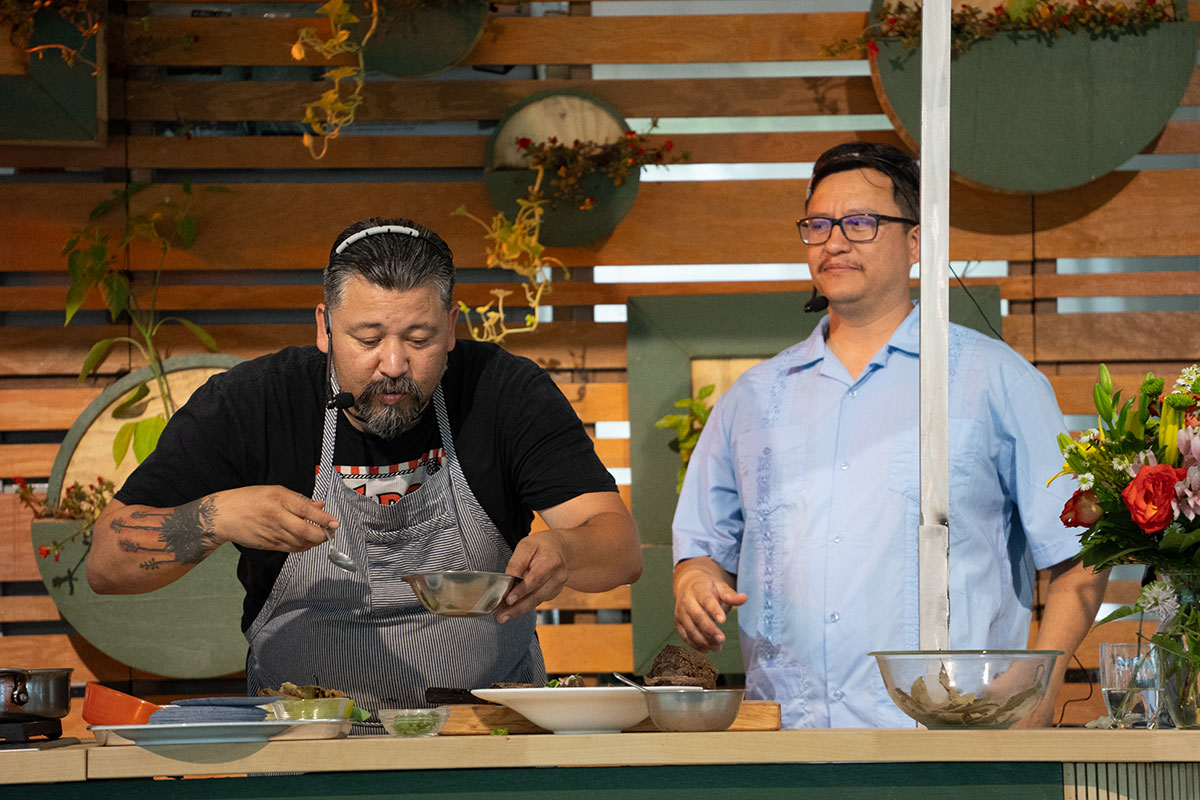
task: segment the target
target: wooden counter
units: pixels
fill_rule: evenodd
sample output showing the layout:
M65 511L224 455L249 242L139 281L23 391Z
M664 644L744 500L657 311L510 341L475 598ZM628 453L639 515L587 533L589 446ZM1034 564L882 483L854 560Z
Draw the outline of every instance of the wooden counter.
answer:
M81 745L38 752L0 752L0 776L5 800L58 797L220 798L281 797L376 797L384 785L387 796L420 797L452 794L455 799L540 796L557 798L608 795L630 798L691 798L713 787L721 787L722 798L754 797L934 799L999 797L1042 798L1200 798L1200 731L1100 731L1074 729L1031 731L824 730L702 733L632 733L593 735L442 736L426 739L374 738L146 747ZM146 781L155 777L248 775L201 781ZM55 781L59 787L27 785L30 780ZM86 761L86 781L77 766Z

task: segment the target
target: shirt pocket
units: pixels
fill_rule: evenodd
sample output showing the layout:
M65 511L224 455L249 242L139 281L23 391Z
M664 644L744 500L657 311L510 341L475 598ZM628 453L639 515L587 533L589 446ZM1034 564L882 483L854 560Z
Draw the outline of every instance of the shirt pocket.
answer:
M911 423L895 430L891 436L891 451L889 477L889 489L913 498L919 498L920 488L920 458L918 425L915 420ZM978 451L987 445L981 437L979 420L964 418L950 418L948 430L949 452L949 472L951 488L960 489L967 483L972 465L977 458L985 458Z
M416 572L468 569L467 559L455 515L451 510L406 527L402 531L369 533L366 542L367 566L372 612L417 610L422 606L403 576Z
M734 449L737 485L747 515L769 515L802 493L804 489L808 425L789 425L767 429L753 430L739 436L734 443Z

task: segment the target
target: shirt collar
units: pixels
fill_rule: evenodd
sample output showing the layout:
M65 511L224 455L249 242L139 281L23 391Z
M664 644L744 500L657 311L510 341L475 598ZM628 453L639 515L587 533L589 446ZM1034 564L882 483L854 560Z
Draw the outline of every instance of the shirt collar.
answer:
M793 363L789 369L789 373L795 373L823 361L828 353L827 339L829 327L829 316L825 315L820 321L809 337L792 348ZM886 353L896 350L914 355L918 355L919 331L919 306L914 303L913 308L872 363L881 363L886 360Z

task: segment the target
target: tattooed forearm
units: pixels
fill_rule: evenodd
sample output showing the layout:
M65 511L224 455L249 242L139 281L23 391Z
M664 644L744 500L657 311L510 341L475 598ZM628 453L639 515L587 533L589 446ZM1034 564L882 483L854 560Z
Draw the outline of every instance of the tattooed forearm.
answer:
M112 528L119 534L141 532L157 534L153 540L143 537L119 536L119 548L125 552L157 552L171 555L170 559L153 558L140 564L143 569L153 570L168 564L195 564L201 561L216 548L215 521L217 513L214 500L209 496L172 509L148 511L133 511L112 520Z

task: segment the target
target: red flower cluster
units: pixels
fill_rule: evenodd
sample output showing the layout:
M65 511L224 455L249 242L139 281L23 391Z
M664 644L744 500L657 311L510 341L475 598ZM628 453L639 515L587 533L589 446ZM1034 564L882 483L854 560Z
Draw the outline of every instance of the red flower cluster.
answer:
M1142 466L1135 478L1121 491L1121 497L1129 511L1132 519L1144 533L1151 534L1162 530L1169 525L1173 517L1172 501L1175 496L1175 484L1186 478L1187 470L1166 465Z
M1065 527L1090 527L1102 517L1102 510L1097 497L1091 490L1077 490L1064 506L1060 518Z

